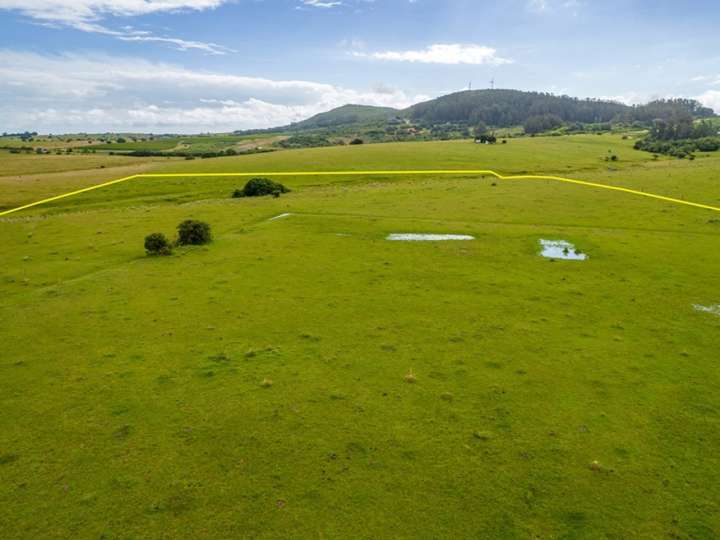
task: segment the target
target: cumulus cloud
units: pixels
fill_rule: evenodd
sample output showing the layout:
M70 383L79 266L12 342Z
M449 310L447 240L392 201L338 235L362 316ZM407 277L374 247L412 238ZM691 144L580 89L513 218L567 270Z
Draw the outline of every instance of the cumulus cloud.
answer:
M720 90L708 90L696 98L699 101L705 106L713 109L716 113L720 113Z
M499 57L495 48L473 44L434 44L420 50L386 51L372 53L354 52L352 56L363 58L369 58L388 61L394 61L416 63L457 65L461 64L480 65L485 64L494 65L511 64L513 60Z
M47 56L31 53L0 50L0 115L4 120L3 130L15 131L27 129L45 132L94 131L112 130L193 132L261 128L287 124L347 103L352 103L402 108L427 99L427 95L411 95L401 90L379 84L366 92L319 82L296 80L277 80L226 73L190 70L180 66L132 58L69 54Z
M180 50L196 49L212 54L224 54L232 50L214 43L208 43L174 37L160 36L126 27L119 29L112 29L101 23L107 16L124 17L131 17L163 12L201 11L218 7L229 0L0 0L0 10L16 11L41 24L70 27L80 31L105 35L125 41L168 43Z
M638 105L646 103L651 100L657 98L650 98L645 94L640 93L631 91L624 94L614 95L610 96L608 95L604 96L600 96L599 99L607 101L612 101L620 103L627 105Z

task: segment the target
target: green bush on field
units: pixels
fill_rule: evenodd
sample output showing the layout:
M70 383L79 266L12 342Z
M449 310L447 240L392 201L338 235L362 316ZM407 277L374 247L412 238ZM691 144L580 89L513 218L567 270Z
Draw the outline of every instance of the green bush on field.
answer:
M211 229L208 223L195 220L185 220L178 225L178 236L177 245L203 245L211 242L212 238Z
M635 142L634 149L681 158L689 157L694 151L709 152L720 150L720 137L704 137L706 138L694 139L670 140L669 141L661 140L645 139Z
M283 193L289 193L291 190L282 184L266 178L251 178L246 184L243 189L236 189L233 194L233 198L250 197L257 197L271 195L278 196Z
M163 233L153 233L145 237L144 246L148 255L170 255L172 252L172 245Z

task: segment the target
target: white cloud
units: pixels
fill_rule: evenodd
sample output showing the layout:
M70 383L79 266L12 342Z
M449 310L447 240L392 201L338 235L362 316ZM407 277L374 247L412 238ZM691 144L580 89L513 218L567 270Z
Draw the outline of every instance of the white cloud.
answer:
M326 8L324 9L330 8L337 7L342 5L342 1L332 0L302 0L301 5L306 6L320 8Z
M118 30L109 28L102 24L102 20L109 16L131 17L163 12L200 11L217 8L229 0L0 0L0 10L16 11L42 24L54 26L66 26L85 32L107 35L123 41L154 42L170 44L180 50L196 49L212 54L223 54L232 50L213 43L207 43L165 36L158 36L145 31L137 31L128 26Z
M227 0L0 0L0 9L17 10L30 17L37 19L56 22L74 23L98 20L108 15L119 16L135 16L161 12L173 12L187 10L199 11L215 8L227 2Z
M631 91L624 94L609 96L600 96L599 99L608 101L612 101L620 103L627 105L638 105L646 103L652 99L656 98L650 98L646 95L641 93Z
M503 58L498 56L495 48L473 44L433 44L421 50L389 51L370 53L354 52L353 56L365 58L371 58L380 60L419 63L456 65L461 64L480 65L485 64L494 65L511 64L513 60Z
M720 113L720 90L708 90L696 98L697 100L701 102L704 106L712 108L716 113Z
M548 8L548 4L547 0L530 0L528 3L528 8L533 11L542 12L546 11Z
M527 5L528 10L537 13L548 13L558 11L571 14L573 16L577 16L580 10L583 6L583 2L580 0L528 0Z
M365 92L318 82L297 80L275 80L224 73L189 70L180 66L132 58L68 54L51 56L0 50L0 118L4 119L2 130L15 131L27 129L49 132L124 130L131 131L169 131L189 133L270 127L290 123L347 103L352 103L402 108L430 98L425 95L411 95L401 90L380 85Z
M700 82L715 86L716 85L720 85L720 75L701 75L690 78L690 82Z

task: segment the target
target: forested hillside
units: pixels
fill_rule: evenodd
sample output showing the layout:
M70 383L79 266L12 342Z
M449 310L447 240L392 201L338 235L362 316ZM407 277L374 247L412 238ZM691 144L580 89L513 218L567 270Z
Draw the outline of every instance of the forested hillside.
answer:
M415 122L426 124L450 123L465 123L475 125L481 122L493 127L507 127L525 124L531 118L552 115L567 123L599 123L620 120L628 122L639 121L651 121L657 118L666 118L678 110L688 112L696 117L707 117L713 115L713 110L701 106L697 101L684 99L654 101L646 105L632 107L617 102L592 99L582 99L545 93L527 92L512 90L479 90L455 93L412 106L401 113Z

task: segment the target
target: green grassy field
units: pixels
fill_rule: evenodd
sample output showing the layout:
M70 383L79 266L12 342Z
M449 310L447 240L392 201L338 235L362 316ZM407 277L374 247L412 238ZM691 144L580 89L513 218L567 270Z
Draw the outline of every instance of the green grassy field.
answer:
M122 143L102 144L94 146L95 150L126 152L141 150L160 151L169 151L173 150L199 152L210 152L224 150L259 139L267 138L267 136L259 135L214 135L196 136L181 136L160 138L144 141L129 141Z
M720 367L720 316L693 307L720 305L720 214L628 195L544 181L495 181L489 177L303 177L283 179L294 191L280 198L230 199L230 192L243 182L229 178L138 179L1 219L0 318L0 530L3 538L663 538L708 539L720 537ZM617 135L517 139L491 148L465 141L335 147L150 165L153 171L192 172L457 168L491 168L503 173L555 173L714 204L720 204L720 154L700 155L696 161L653 159ZM213 226L214 243L158 258L144 256L143 236L156 230L172 237L176 224L191 217ZM538 256L540 239L568 239L590 256L587 261L553 261ZM477 239L467 242L387 242L388 233L467 233ZM29 201L50 188L34 184L20 197Z

